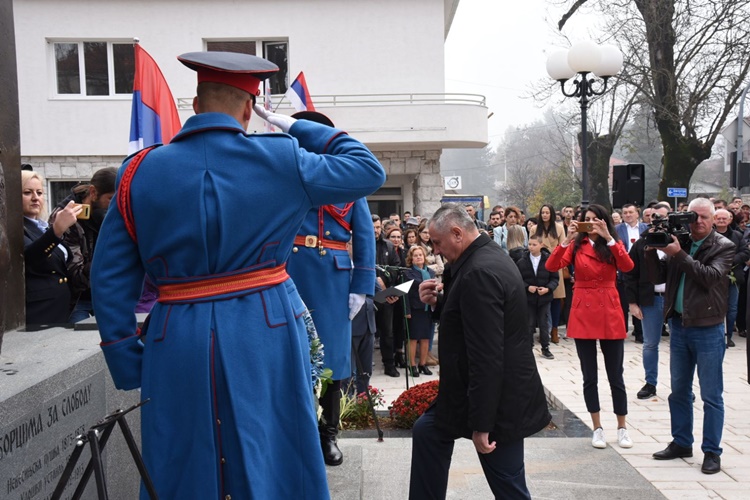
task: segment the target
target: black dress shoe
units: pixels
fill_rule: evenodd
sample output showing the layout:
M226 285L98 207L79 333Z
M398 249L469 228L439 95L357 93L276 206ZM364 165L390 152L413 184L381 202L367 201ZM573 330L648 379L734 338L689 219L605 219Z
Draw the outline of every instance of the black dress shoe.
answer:
M638 336L635 336L635 343L638 344L643 344L643 339L642 335Z
M735 343L734 342L731 338L727 338L727 340L726 344L727 348L731 347L735 347Z
M642 400L644 399L648 399L656 395L656 388L653 384L646 383L643 387L637 394L637 398Z
M714 474L720 472L721 468L721 461L720 456L716 454L711 452L707 452L704 456L704 460L701 468L701 472L705 474Z
M384 368L385 375L392 377L398 377L401 375L400 374L393 365L389 365Z
M678 445L673 441L662 451L656 452L652 455L653 458L659 460L669 460L677 458L684 458L693 456L692 447L685 447Z
M325 464L333 466L342 464L343 460L343 455L338 446L337 445L335 437L321 436L321 447L323 452Z
M395 366L398 368L407 368L408 365L407 365L404 354L403 352L398 352L394 353L394 358Z
M411 366L410 370L411 372L412 377L419 377L420 375L419 370L417 366Z
M747 334L745 330L742 330L738 332L739 337L746 338L747 336Z
M425 375L429 375L428 376L433 374L431 370L425 365L419 365L418 370Z

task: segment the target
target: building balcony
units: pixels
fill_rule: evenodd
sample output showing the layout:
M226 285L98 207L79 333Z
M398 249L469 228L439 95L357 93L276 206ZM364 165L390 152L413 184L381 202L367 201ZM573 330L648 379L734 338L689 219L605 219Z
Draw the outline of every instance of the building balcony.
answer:
M419 150L453 148L483 148L488 142L487 108L484 96L472 94L443 94L414 93L410 94L328 95L312 95L316 110L328 116L336 125L367 145L372 151L397 150ZM290 115L294 112L288 101L277 95L271 97L277 112ZM192 99L180 98L177 103L183 123L192 113ZM252 132L264 132L263 121L254 115L248 128ZM262 106L263 96L257 100Z

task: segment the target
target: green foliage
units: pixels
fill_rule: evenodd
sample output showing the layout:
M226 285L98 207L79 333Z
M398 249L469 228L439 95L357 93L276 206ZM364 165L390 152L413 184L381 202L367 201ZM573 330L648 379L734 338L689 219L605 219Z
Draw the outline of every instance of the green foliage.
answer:
M576 206L580 204L581 196L581 189L570 168L569 163L564 163L559 166L548 171L542 178L537 188L534 192L529 202L529 208L528 217L536 216L543 204L551 204L558 210L567 205L572 206Z
M347 391L342 389L342 393L340 411L340 426L344 427L357 429L367 427L372 417L367 394L363 392L352 397ZM373 386L369 386L368 389L374 405L376 408L384 402L383 392Z

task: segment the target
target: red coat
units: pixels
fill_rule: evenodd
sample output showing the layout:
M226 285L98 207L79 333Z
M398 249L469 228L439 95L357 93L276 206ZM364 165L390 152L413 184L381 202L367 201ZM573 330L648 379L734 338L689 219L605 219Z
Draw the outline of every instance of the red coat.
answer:
M585 237L576 253L574 262L575 280L571 308L567 325L567 336L571 338L616 340L623 339L627 336L619 295L616 286L616 269L625 272L630 271L634 265L621 241L610 247L616 264L603 263L597 256L587 237ZM570 264L574 245L573 242L566 247L558 246L549 257L545 267L550 271L556 271Z

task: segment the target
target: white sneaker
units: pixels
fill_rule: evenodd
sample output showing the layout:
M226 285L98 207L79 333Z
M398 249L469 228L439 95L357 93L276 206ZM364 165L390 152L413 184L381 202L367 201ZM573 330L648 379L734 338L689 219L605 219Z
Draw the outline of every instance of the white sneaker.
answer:
M600 427L595 429L593 435L592 442L592 446L599 449L604 449L607 445L605 438L603 429Z
M621 448L631 448L633 445L633 443L626 428L618 428L618 443Z

